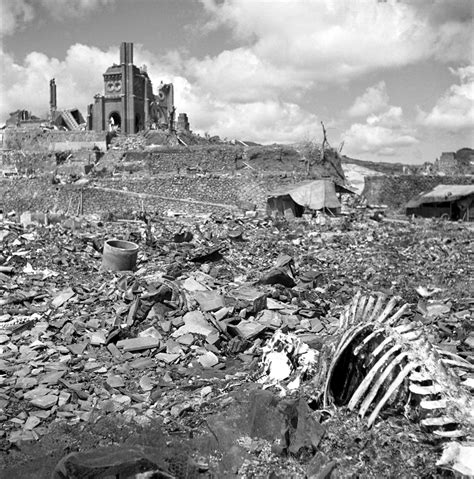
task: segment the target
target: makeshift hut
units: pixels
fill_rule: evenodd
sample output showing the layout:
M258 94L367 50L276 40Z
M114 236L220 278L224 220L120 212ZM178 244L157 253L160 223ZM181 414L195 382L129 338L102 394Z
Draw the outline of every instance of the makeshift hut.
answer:
M268 194L267 199L267 214L270 216L283 216L287 218L297 217L301 217L305 209L314 210L320 210L334 214L340 213L341 203L336 193L344 193L355 194L343 186L335 184L332 180L327 179L307 181L282 187Z
M408 202L406 206L406 214L424 217L437 217L454 220L474 221L474 185L439 185L430 191L422 193Z

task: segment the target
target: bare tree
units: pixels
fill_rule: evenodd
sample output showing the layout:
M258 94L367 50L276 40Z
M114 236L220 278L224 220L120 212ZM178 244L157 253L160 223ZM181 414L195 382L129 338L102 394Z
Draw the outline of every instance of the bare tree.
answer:
M325 149L326 145L328 148L331 148L327 139L327 135L325 127L323 121L321 121L322 128L323 132L323 139L321 147L321 160L325 159L324 158Z

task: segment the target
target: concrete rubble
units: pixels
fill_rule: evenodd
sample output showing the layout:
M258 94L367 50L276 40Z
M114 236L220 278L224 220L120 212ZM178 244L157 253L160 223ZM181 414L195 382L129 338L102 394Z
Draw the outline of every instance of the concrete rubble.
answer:
M27 463L42 464L43 477L98 477L102 474L136 477L147 471L161 477L347 477L363 473L362 462L371 462L373 473L391 475L386 457L395 446L406 475L415 475L422 469L433 476L440 472L422 430L402 415L388 412L376 426L378 435L364 429L346 410L323 410L311 380L325 364L319 352L339 333L339 315L358 290L402 296L415 309L417 319L430 329L432 341L472 362L474 344L472 282L472 233L464 225L436 223L432 221L396 222L366 219L320 224L307 218L290 222L258 216L236 218L232 213L194 219L156 217L147 222L102 222L96 217L63 219L53 223L7 217L0 225L0 443L0 469L7 471L23 466L23 477L37 477ZM100 270L103 241L113 237L135 242L140 246L136 271L114 272ZM66 441L61 449L51 447L54 434ZM258 475L266 462L265 476ZM69 429L85 439L74 438ZM151 427L155 435L145 437Z

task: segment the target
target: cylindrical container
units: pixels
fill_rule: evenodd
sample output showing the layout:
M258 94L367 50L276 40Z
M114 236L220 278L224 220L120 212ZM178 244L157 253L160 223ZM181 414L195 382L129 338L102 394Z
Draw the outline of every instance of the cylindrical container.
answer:
M113 239L111 240L107 240L104 244L102 259L102 269L114 271L134 271L136 264L138 249L138 245L132 242Z

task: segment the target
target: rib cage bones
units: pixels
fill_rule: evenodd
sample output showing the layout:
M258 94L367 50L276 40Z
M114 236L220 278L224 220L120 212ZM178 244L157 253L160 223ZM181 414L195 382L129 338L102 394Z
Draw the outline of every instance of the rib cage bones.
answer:
M336 346L325 380L323 398L325 408L332 402L331 386L336 368L342 356L352 350L352 360L357 361L363 354L367 354L370 362L362 380L352 394L347 405L352 410L357 409L361 417L368 416L368 425L372 426L382 409L393 395L397 394L402 387L406 387L411 395L419 397L419 405L425 416L421 423L437 435L451 438L472 437L474 423L473 378L474 365L459 356L432 345L428 339L421 323L404 317L410 308L405 304L397 306L401 299L395 296L389 300L382 294L377 297L362 295L359 291L340 317L340 326L343 334ZM370 352L370 346L375 348Z

